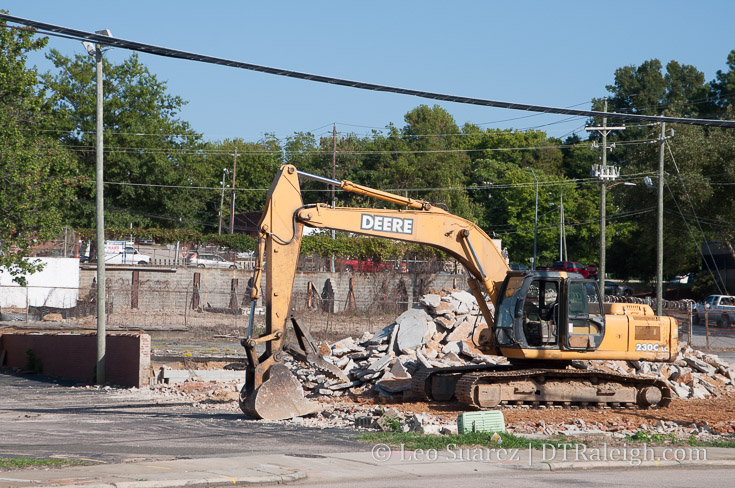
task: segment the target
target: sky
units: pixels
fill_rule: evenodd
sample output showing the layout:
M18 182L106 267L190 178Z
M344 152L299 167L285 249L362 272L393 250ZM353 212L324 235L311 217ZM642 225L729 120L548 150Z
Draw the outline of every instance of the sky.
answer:
M87 31L109 29L115 37L256 64L366 82L470 97L549 106L591 109L591 99L605 96L617 68L657 58L665 65L670 59L697 67L710 82L718 70L726 70L727 55L735 46L731 20L735 17L735 1L715 0L697 3L679 0L619 0L615 2L566 1L382 1L251 1L127 0L123 2L63 2L56 0L3 0L0 7L16 16ZM468 121L486 128L538 129L561 139L577 131L583 138L585 118L480 107L316 83L221 66L140 54L140 60L161 80L166 81L170 93L188 101L179 115L207 140L242 139L255 142L269 132L282 140L296 132L330 133L335 122L340 133L368 134L392 124L402 128L405 114L420 104L439 105L448 111L460 126ZM87 53L80 42L52 37L48 45L67 55ZM132 52L114 48L105 54L112 62L122 62ZM54 68L40 53L28 57L43 72Z

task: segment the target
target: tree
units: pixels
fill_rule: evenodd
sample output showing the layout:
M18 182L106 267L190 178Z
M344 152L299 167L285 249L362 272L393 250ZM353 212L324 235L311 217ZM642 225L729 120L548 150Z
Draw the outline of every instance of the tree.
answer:
M176 117L185 102L181 98L167 93L166 86L139 61L137 54L116 65L103 59L104 84L105 174L105 213L106 225L122 227L145 227L153 225L164 227L201 227L206 216L207 198L202 198L202 191L185 188L199 186L208 178L208 167L203 162L201 136ZM44 74L43 80L53 95L51 99L57 121L57 129L64 131L61 141L77 153L81 169L91 183L81 188L70 219L78 226L93 226L94 188L95 150L96 106L95 65L88 56L77 55L70 59L53 49L47 56L55 65L57 72ZM215 198L214 192L206 189L211 199Z
M35 272L40 266L27 258L31 246L35 240L48 240L61 230L62 215L78 181L74 162L67 151L46 131L52 126L42 90L39 89L36 70L26 66L27 53L42 49L46 44L47 38L34 38L34 33L26 30L14 30L5 27L5 22L0 22L0 173L2 177L0 188L0 272L9 272L17 283L25 284L22 274Z
M437 105L431 107L421 105L404 115L406 125L400 129L389 125L387 135L375 134L366 149L373 154L365 159L359 170L372 187L393 189L412 198L419 198L448 207L451 212L474 221L479 215L479 210L471 200L465 188L469 182L470 160L463 148L462 133L449 113Z
M237 213L264 209L266 197L266 191L282 162L282 153L279 141L273 134L266 134L262 140L257 142L246 142L240 138L207 144L205 151L207 154L206 163L208 167L208 175L204 181L206 186L221 188L224 168L228 170L225 179L225 202L230 201L232 184L233 160L236 148L238 155L237 162L235 212ZM212 217L206 219L207 222L214 222L220 210L220 189L216 193L216 199L212 201L210 192L208 210ZM226 202L223 214L223 222L229 222L230 206Z
M720 70L717 71L715 80L710 83L711 88L710 97L715 108L714 115L721 115L727 108L735 102L735 50L731 50L727 57L727 65L729 69L727 72Z

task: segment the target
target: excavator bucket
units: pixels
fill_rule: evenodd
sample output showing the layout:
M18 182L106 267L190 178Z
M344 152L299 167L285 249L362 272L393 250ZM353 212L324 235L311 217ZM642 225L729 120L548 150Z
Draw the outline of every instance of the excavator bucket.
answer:
M269 378L256 389L250 392L246 391L246 386L242 389L239 402L241 410L248 416L270 420L280 420L317 413L322 410L320 405L305 398L303 390L299 382L287 367L281 364L273 364L269 370Z

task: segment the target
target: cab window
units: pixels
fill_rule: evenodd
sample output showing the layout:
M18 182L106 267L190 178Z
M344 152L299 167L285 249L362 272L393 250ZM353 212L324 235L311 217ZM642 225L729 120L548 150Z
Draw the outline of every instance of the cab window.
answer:
M523 309L523 331L527 344L531 347L546 347L557 343L557 336L559 313L558 301L559 295L559 282L552 280L534 280L529 287L525 299Z
M523 284L524 279L523 276L515 276L508 278L497 315L496 322L496 327L501 328L513 328L514 312L517 306L516 303L520 298L520 290Z
M596 283L588 282L570 281L568 285L568 294L567 313L568 317L567 330L567 347L574 349L592 350L597 348L600 344L604 335L604 309L600 306L599 291Z

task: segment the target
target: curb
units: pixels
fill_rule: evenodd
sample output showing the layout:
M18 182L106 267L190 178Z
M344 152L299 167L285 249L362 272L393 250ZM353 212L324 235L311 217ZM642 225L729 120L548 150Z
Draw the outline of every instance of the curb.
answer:
M281 475L234 477L221 476L216 478L184 479L178 479L151 481L125 481L110 483L88 483L77 485L69 485L65 484L63 488L179 488L183 487L190 488L200 488L241 486L267 484L280 484L298 481L308 478L306 472L301 470ZM57 488L62 485L34 485L34 488Z
M735 460L718 460L697 462L691 461L662 460L660 461L643 461L639 464L633 464L629 461L611 461L569 462L563 462L541 463L529 465L521 464L514 464L502 465L506 468L521 470L542 471L574 471L616 469L642 468L693 467L726 467L731 468L735 467Z

